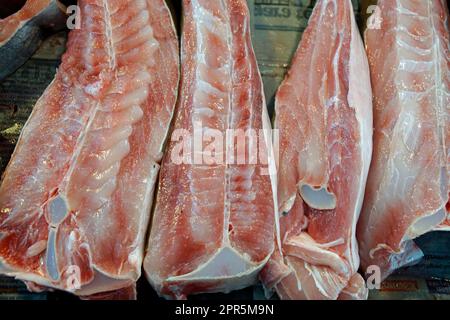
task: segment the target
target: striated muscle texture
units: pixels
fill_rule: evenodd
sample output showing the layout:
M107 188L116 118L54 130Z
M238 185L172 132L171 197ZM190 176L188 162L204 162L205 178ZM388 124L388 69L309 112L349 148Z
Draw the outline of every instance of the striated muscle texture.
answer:
M378 3L381 21L380 28L366 30L366 46L371 72L374 102L374 151L361 219L358 225L358 238L360 245L361 262L364 269L373 264L381 268L383 278L398 268L418 261L423 253L411 240L431 230L450 230L449 209L449 188L450 86L449 19L445 0L424 1L412 0L380 1Z
M182 76L181 93L171 142L163 161L151 232L144 267L148 279L160 295L173 298L184 298L188 295L203 292L226 292L253 284L259 271L267 261L273 250L273 237L275 220L273 190L270 176L265 173L268 165L261 161L255 164L226 161L220 162L217 157L211 163L191 161L206 154L206 149L193 154L190 160L180 164L173 160L179 143L174 137L183 129L192 138L196 123L201 123L203 132L214 130L219 133L218 139L224 138L227 130L269 129L270 125L263 95L262 84L250 38L249 13L245 0L184 0L183 4L184 10L184 22L182 40ZM260 144L259 153L269 155L270 138L266 136ZM216 150L216 153L241 151L235 150L236 145L228 142L224 150ZM256 145L255 137L250 136L246 146Z
M29 282L29 288L50 287L71 291L84 296L133 286L140 275L144 248L144 239L148 223L153 191L162 155L163 144L168 132L177 94L178 76L178 46L175 32L168 8L162 0L83 0L79 2L81 10L81 28L70 33L66 52L55 78L38 101L22 132L0 187L0 272Z
M275 289L281 299L366 299L367 293L363 278L357 273L359 266L358 246L356 239L356 225L362 205L366 180L372 152L372 96L367 58L355 20L351 0L318 0L292 62L290 70L277 92L275 106L275 129L279 130L278 198L280 217L280 251L276 250L260 277L267 289Z

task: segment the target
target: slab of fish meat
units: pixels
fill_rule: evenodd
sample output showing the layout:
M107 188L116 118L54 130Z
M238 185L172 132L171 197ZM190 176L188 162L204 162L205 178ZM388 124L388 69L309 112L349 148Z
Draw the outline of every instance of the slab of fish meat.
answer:
M49 287L63 289L84 296L128 287L130 292L140 275L144 249L144 239L148 224L153 191L176 99L179 75L178 46L175 31L168 8L163 0L83 0L79 2L82 18L81 28L70 33L66 52L55 78L37 102L30 117L23 130L0 187L0 272L32 283L29 288Z
M180 151L178 135L184 131L189 138L193 136L196 123L201 123L200 132L217 131L220 139L224 138L227 130L239 129L243 131L265 129L264 133L270 133L270 126L263 94L262 84L250 38L249 13L245 0L183 0L184 20L182 39L182 76L180 94L172 138L163 162L156 204L144 267L148 279L159 295L172 298L184 298L188 295L203 292L227 292L254 284L258 273L270 256L274 248L273 237L275 220L274 189L269 173L270 134L258 139L250 134L244 151L238 151L249 155L251 151L249 146L259 144L258 152L265 155L267 161L258 161L254 164L248 160L243 163L217 158L210 162L198 162L191 158L200 155L202 159L207 153L206 147L190 157L195 151L187 146L187 161L178 164L176 157ZM216 149L217 155L236 151L237 146L233 143L224 143L225 147ZM271 156L270 166L274 171L275 165Z
M4 78L13 72L29 59L40 45L47 32L61 30L66 26L65 6L61 4L58 0L28 0L20 10L4 19L0 19L0 80Z
M383 279L398 267L410 264L421 258L422 252L411 240L431 230L450 230L449 205L450 82L449 17L445 0L425 1L378 1L380 28L366 30L366 45L371 71L374 102L374 152L368 180L364 206L358 228L362 267L367 268L372 265L380 267Z
M278 198L280 217L280 233L277 237L282 251L277 250L262 273L261 278L267 289L275 289L281 299L330 299L345 298L366 299L367 291L364 281L357 271L359 267L358 246L355 234L356 225L362 204L366 180L372 152L372 105L369 69L362 41L355 21L351 0L318 0L291 64L290 70L276 94L274 128L279 130Z

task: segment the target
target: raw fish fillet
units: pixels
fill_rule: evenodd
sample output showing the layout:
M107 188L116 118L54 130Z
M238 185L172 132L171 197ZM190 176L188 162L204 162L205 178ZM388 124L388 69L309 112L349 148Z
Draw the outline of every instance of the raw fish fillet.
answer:
M371 265L380 266L382 279L401 266L411 264L421 258L422 252L411 240L431 230L450 230L449 202L450 124L450 66L448 9L444 0L426 1L379 1L381 29L368 29L365 34L367 51L370 63L374 102L374 152L368 180L364 206L358 226L361 260L364 270Z
M357 271L359 266L358 247L355 235L356 225L362 204L366 180L372 152L372 107L369 69L363 45L355 20L351 0L318 0L292 62L290 70L277 93L275 103L275 127L279 132L278 194L280 229L279 239L281 251L277 250L261 274L261 278L267 289L275 289L281 299L308 299L367 298L367 291L364 281Z
M152 196L162 154L176 100L179 75L178 50L176 35L169 11L163 0L80 0L82 28L70 32L67 49L55 78L36 104L30 117L23 130L0 187L0 272L31 283L31 288L41 286L62 289L84 296L133 286L140 275L144 249L144 239L149 220Z
M4 19L0 19L0 80L13 72L31 57L32 55L40 45L46 34L50 31L55 31L63 29L66 25L65 7L57 0L28 0L20 10Z
M182 84L172 138L163 162L147 253L144 262L146 276L159 295L171 298L185 299L187 295L203 292L227 292L254 284L258 273L272 253L275 216L273 188L268 170L271 147L270 125L265 104L261 80L251 42L248 10L246 0L184 0L184 22L182 40ZM227 152L235 153L236 144L224 142L225 148L218 148L214 151L220 156L208 161L195 162L195 156L206 159L208 143L196 153L188 146L185 150L189 161L177 163L179 139L178 134L184 131L188 137L193 137L196 123L201 123L200 133L215 131L221 140L229 129L254 130L266 129L263 140L250 135L245 150L237 150L236 154L245 153L251 157L249 146L259 144L258 154L265 154L266 160L253 164L248 160L239 164L235 161L220 161L221 155ZM271 156L270 166L275 170L275 164Z

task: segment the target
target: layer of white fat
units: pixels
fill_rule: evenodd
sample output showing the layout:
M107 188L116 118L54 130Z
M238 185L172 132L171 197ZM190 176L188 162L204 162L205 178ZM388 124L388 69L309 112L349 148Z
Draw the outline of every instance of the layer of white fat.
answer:
M200 266L197 270L185 275L169 278L169 281L174 279L179 280L195 278L199 279L212 278L225 278L247 272L248 269L252 267L251 261L243 256L234 249L230 247L222 247L208 262Z
M353 8L351 0L347 0L349 6L351 21L351 37L349 67L349 83L348 100L349 106L355 109L356 117L359 126L360 140L359 144L360 148L362 168L361 167L358 194L356 200L355 210L353 214L351 235L350 262L356 273L359 263L358 245L356 239L356 227L364 198L365 188L370 164L372 156L373 116L372 93L369 66L364 46L354 17Z
M226 293L234 290L238 290L254 284L256 281L256 276L270 258L269 254L264 260L257 264L251 261L251 258L245 254L243 255L235 249L229 246L224 246L219 249L209 260L190 273L179 276L170 277L166 280L169 285L174 282L182 286L188 283L212 283L217 284L212 291L217 292L222 292ZM176 288L173 288L174 293L178 291Z

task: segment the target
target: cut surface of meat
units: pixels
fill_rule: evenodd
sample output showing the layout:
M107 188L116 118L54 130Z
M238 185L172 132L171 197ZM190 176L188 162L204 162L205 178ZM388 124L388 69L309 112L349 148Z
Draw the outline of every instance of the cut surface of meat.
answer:
M65 7L57 0L28 0L20 10L4 19L0 19L0 80L13 72L32 56L41 43L45 36L44 29L47 31L52 30L54 31L64 29L66 22Z
M273 250L273 237L275 220L274 189L269 171L275 170L275 163L271 154L270 125L264 99L261 80L251 42L249 31L249 13L245 0L210 1L206 0L185 0L182 39L182 69L181 92L171 140L163 162L149 242L144 267L148 280L161 296L184 299L187 295L203 292L227 292L254 284L258 272L267 261ZM188 160L181 163L177 161L181 133L195 141L195 131L208 135L212 131L223 144L215 150L216 157L207 161L209 141L204 148L197 150L189 144L184 150ZM223 140L228 133L246 133L252 130L265 134L256 136L249 134L243 151L237 144ZM266 160L252 163L252 146L257 146L260 157ZM229 154L246 155L245 162L230 161ZM200 123L200 129L195 128Z
M275 103L275 129L279 130L278 194L280 230L279 238L281 251L276 251L261 274L261 280L267 289L275 289L281 299L314 299L367 298L368 291L362 278L357 272L359 266L358 247L356 239L356 225L362 204L366 180L372 152L372 108L370 80L367 59L354 16L351 1L319 0L316 4L291 65L289 72L277 92Z
M163 146L167 135L176 100L179 76L178 45L170 13L163 0L118 1L114 0L81 0L79 4L81 11L81 28L70 32L66 52L55 78L38 101L22 132L0 186L0 272L40 286L63 289L84 296L131 287L140 276L144 250L144 240L149 218L154 186L162 157Z
M414 263L422 257L422 252L411 240L431 230L449 230L449 186L450 88L449 16L445 0L427 1L379 1L378 3L381 20L380 29L366 29L366 46L371 72L374 102L374 152L366 190L365 201L358 228L358 235L362 265L364 269L372 265L380 267L383 279L401 266Z

